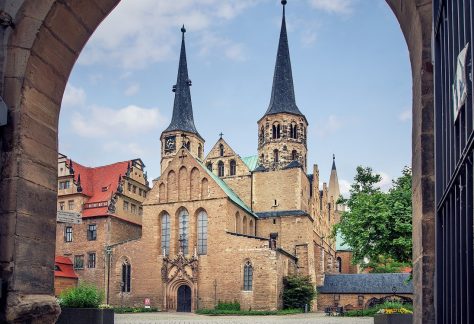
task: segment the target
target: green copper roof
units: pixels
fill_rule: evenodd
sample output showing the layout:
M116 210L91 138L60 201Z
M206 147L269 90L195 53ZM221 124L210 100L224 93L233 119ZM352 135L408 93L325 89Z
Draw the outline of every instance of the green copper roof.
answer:
M258 156L256 155L252 156L242 158L243 161L249 169L251 171L255 170L255 169L257 166L258 160Z
M258 216L254 213L251 210L233 191L225 182L206 167L200 162L201 161L196 160L211 177L221 188L231 200L233 202L240 207L255 217L258 218Z
M336 251L352 251L352 248L346 243L344 241L340 232L338 232L336 236Z

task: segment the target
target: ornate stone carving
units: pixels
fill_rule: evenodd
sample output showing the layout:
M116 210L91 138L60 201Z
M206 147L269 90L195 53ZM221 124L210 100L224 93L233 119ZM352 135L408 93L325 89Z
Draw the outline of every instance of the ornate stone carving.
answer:
M165 282L170 282L176 279L186 279L192 282L197 282L198 270L198 258L195 253L191 258L187 258L181 251L172 259L167 256L163 256L163 264L161 270L162 280Z

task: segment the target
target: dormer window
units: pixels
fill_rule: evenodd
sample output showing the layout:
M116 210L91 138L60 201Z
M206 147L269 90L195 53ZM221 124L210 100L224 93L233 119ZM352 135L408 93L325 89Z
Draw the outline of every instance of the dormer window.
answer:
M106 192L108 189L108 187L106 186L104 187L102 187L102 192Z

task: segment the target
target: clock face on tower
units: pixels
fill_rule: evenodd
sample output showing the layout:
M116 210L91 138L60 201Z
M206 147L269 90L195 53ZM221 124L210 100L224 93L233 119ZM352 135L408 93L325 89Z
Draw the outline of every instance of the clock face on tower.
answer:
M176 136L168 136L170 137L166 137L164 141L165 148L165 152L174 152L176 148Z

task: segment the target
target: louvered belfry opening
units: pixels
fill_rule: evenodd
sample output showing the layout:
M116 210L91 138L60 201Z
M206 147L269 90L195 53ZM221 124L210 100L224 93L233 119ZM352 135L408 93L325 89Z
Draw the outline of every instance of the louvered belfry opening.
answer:
M474 297L473 240L473 152L474 134L473 129L472 96L473 88L472 77L473 47L474 39L472 33L474 7L471 0L435 0L433 4L434 24L435 97L435 150L436 172L436 266L436 322L459 324L474 322Z

